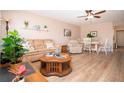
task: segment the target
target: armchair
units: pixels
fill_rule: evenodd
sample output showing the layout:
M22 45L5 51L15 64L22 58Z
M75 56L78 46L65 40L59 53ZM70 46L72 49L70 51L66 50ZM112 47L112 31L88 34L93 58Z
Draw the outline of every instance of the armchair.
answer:
M70 53L82 53L82 44L81 44L76 40L70 40L68 43L69 54Z

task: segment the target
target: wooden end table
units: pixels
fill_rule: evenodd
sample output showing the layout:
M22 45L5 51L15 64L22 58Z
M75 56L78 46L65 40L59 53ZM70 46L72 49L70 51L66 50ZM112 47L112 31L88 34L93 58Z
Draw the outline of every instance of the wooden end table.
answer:
M64 57L63 58L59 58L54 56L50 56L44 55L40 58L41 64L41 73L46 76L60 76L60 77L64 76L68 74L72 71L71 62L71 58L68 54L64 53L60 54Z
M67 50L68 46L66 45L62 45L61 48L61 52L64 53L68 53L68 48Z

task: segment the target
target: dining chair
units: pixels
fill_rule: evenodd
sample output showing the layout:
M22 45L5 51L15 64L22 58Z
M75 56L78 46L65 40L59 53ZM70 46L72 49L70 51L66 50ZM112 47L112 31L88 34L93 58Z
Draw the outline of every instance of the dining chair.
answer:
M87 50L91 53L91 38L83 38L83 46L84 44L83 49L84 51Z
M102 52L100 51L104 51L107 56L108 52L107 50L108 44L108 40L107 38L104 42L99 45L98 52L96 53Z

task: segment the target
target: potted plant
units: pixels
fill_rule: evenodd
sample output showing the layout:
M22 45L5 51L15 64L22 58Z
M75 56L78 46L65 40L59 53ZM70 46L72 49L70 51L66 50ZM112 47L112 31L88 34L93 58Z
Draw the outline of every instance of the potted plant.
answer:
M48 30L47 27L48 29L47 25L44 25L44 30L47 31Z
M93 38L94 36L90 33L88 33L87 36L89 38Z
M9 69L9 72L11 72L17 76L11 81L14 82L24 82L25 80L25 76L26 72L30 71L27 69L26 69L25 65L21 65L23 64L19 65L15 67Z
M2 61L5 65L5 63L14 64L20 63L21 61L22 56L24 55L27 50L28 52L28 50L24 48L22 44L23 44L24 40L24 39L21 38L16 30L12 31L9 31L8 35L4 38L3 37L3 41L2 48L3 46L2 50L2 54L3 52L2 57Z
M25 28L27 28L29 24L29 22L25 20L24 22Z

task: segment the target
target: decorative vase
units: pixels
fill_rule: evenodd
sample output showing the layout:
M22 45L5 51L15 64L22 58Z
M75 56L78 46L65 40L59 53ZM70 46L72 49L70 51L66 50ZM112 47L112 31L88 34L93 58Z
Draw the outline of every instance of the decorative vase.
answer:
M44 25L44 31L48 31L48 29L47 25Z
M60 48L56 48L55 53L56 56L60 56L61 50Z
M24 21L25 29L27 29L29 24L28 21Z

